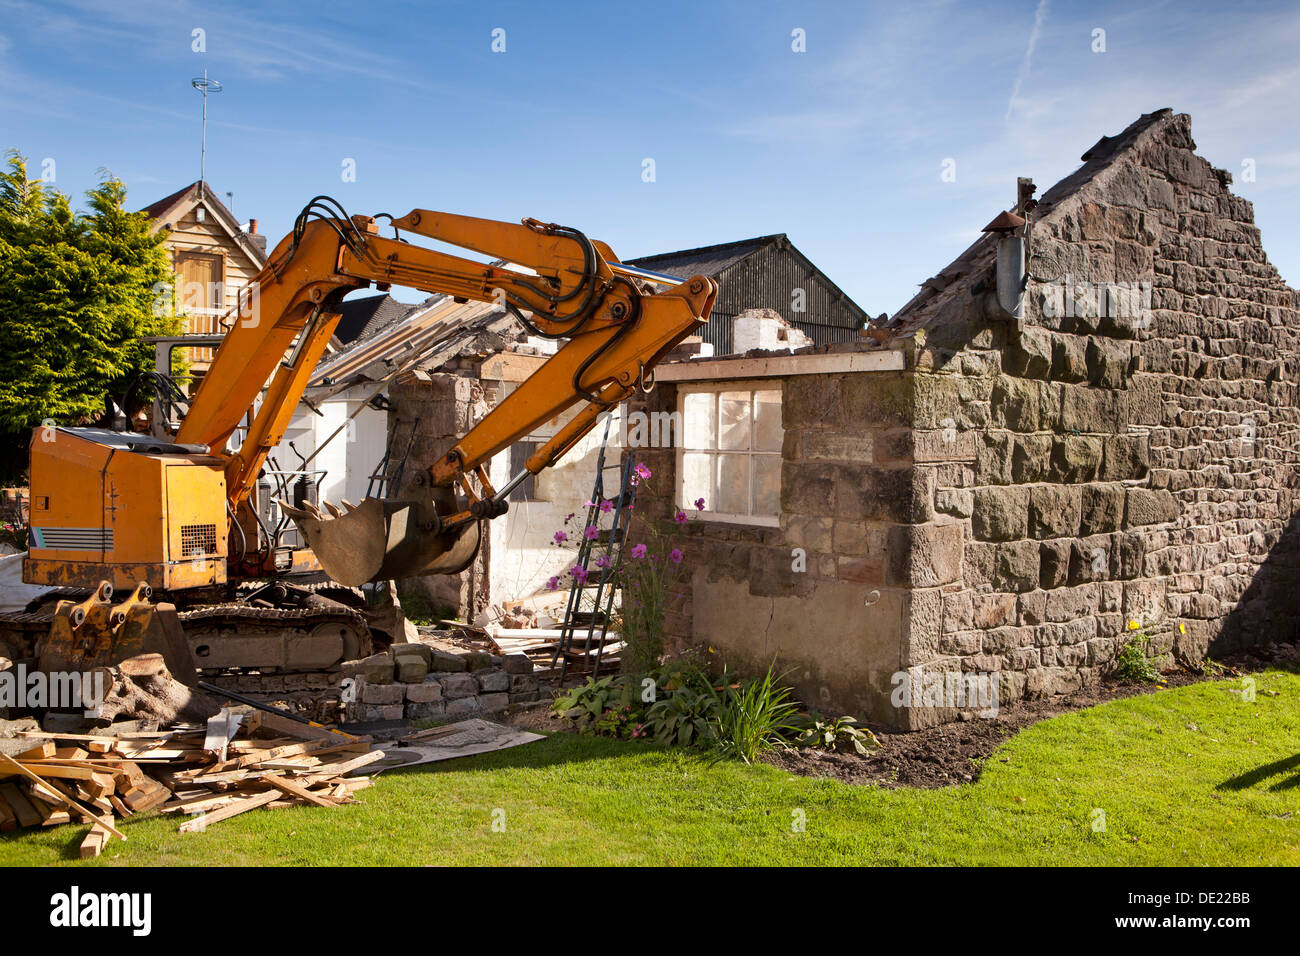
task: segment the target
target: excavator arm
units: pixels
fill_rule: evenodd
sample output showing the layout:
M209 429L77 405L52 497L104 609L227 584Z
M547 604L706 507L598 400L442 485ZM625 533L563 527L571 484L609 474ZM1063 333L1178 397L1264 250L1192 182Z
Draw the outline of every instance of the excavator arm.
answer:
M427 501L367 500L349 511L287 508L328 574L345 585L414 574L453 573L467 565L477 550L481 521L505 512L505 497L516 483L554 463L594 425L599 415L650 383L653 365L709 317L718 287L700 275L653 293L638 277L641 271L621 264L610 248L573 229L528 219L516 224L417 209L400 218L348 216L327 197L317 197L304 210L225 320L229 329L175 437L180 444L207 446L219 454L267 386L239 449L229 452L225 478L231 513L248 497L267 456L279 441L339 320L339 305L348 293L374 284L384 291L393 285L496 304L516 314L534 334L562 340L557 352L433 464L426 478ZM528 459L524 470L498 492L487 479L486 464L496 454L581 402L586 407ZM407 241L403 233L421 236L510 264L487 264ZM394 237L381 236L379 219L390 219Z

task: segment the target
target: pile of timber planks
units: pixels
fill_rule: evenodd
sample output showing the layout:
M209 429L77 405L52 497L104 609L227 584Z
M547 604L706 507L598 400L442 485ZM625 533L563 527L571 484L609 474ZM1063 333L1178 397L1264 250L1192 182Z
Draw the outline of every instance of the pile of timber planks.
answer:
M216 823L260 807L276 808L306 805L329 807L354 802L354 794L372 784L370 778L346 776L383 758L385 752L371 749L371 740L282 720L264 721L255 713L244 726L225 710L204 729L122 733L116 736L27 731L20 736L32 738L33 748L11 757L0 752L0 831L86 821L92 825L79 850L82 858L97 856L111 837L126 838L115 825L119 820L152 810L185 818L178 830L184 833L201 832Z

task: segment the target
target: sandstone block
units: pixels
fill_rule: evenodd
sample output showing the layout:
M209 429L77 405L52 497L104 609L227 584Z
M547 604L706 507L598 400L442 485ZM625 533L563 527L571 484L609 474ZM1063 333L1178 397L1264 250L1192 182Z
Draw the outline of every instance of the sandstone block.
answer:
M1080 522L1080 490L1076 487L1052 485L1035 485L1030 490L1028 516L1028 534L1035 538L1053 538L1077 535Z
M380 652L362 660L362 673L367 684L391 684L394 679L394 662L390 654L386 652Z
M410 703L425 703L442 699L442 689L441 682L435 678L430 678L419 684L410 684L406 686L406 700Z
M476 695L478 691L478 683L474 677L468 674L449 674L441 679L442 694L444 698L451 699L470 697Z
M1123 522L1125 494L1124 486L1117 484L1094 484L1084 486L1081 490L1081 505L1080 530L1084 535L1109 532L1117 530Z
M961 524L941 525L897 525L889 529L887 546L888 556L886 579L889 584L918 587L932 587L953 582L960 578L962 561L963 531Z
M1126 492L1125 518L1124 522L1128 527L1161 523L1176 520L1179 514L1178 504L1169 491L1164 489L1155 490L1140 488L1129 488Z
M1100 438L1078 435L1071 435L1054 440L1052 458L1052 477L1057 483L1076 484L1091 481L1095 478L1101 462L1102 452L1102 444Z
M994 486L975 489L973 493L974 507L972 518L972 532L977 539L991 541L1008 541L1024 538L1028 530L1029 500L1029 489L1021 486Z

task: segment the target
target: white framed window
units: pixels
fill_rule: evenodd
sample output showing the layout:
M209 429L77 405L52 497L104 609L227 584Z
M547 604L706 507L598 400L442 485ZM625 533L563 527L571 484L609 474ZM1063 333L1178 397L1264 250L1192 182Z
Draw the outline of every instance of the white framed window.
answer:
M677 453L677 506L690 513L700 497L705 501L704 518L756 525L775 526L779 524L783 433L780 386L776 383L735 383L701 385L683 384L678 389L678 406L681 414L683 439Z

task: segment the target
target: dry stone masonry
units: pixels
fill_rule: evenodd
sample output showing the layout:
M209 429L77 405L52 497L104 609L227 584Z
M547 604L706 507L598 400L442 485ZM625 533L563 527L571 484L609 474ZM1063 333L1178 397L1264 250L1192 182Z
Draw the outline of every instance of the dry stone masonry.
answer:
M542 699L539 678L533 674L533 664L523 653L499 656L480 651L453 649L421 641L395 644L390 649L342 666L346 684L346 719L353 722L436 718L447 722L504 712L512 704L532 703Z

